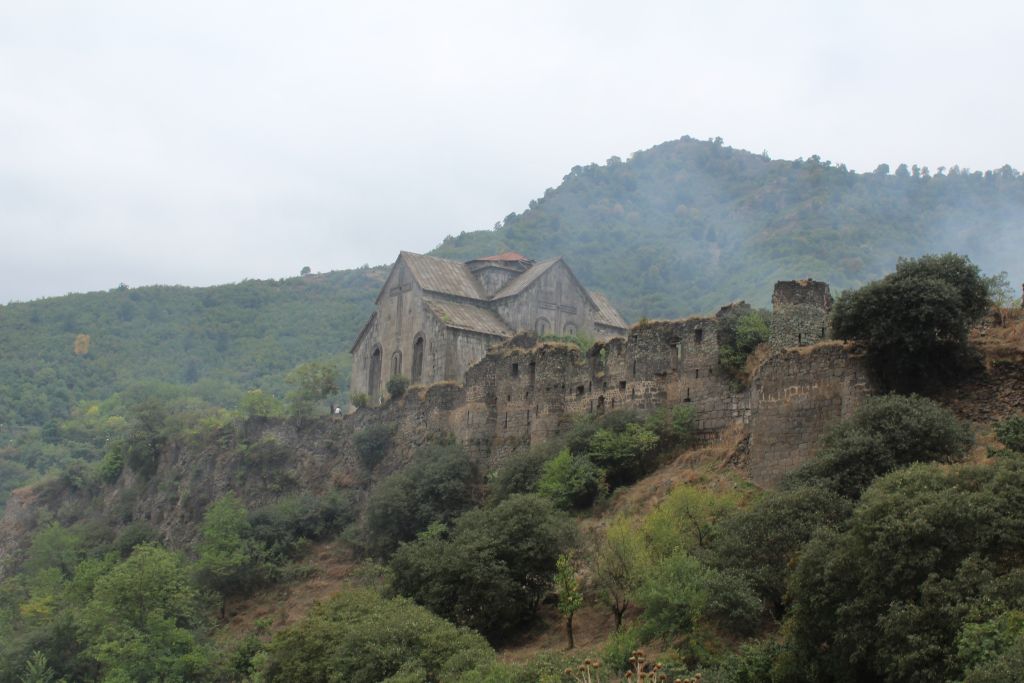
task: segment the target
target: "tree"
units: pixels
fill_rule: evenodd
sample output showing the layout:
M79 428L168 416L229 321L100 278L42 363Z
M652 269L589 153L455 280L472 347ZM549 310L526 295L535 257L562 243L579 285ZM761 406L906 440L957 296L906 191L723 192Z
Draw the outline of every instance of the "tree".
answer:
M56 680L56 674L50 666L46 657L41 651L34 651L30 657L25 663L22 675L19 678L20 683L54 683Z
M243 592L259 579L255 576L259 559L259 552L252 540L252 528L248 520L246 509L233 493L229 493L210 506L204 515L198 547L199 557L196 568L200 581L221 594L221 617L224 618L224 596Z
M633 601L651 564L651 558L642 533L635 523L624 517L618 517L611 522L606 529L593 540L588 559L593 585L599 597L612 611L615 621L616 632L621 629L624 613Z
M822 488L808 486L785 491L768 492L747 507L736 510L722 519L714 526L710 547L710 561L717 569L737 571L756 592L770 613L778 619L782 616L785 606L786 584L793 564L799 556L801 550L820 527L835 528L850 515L852 505L835 493Z
M239 403L239 411L248 419L257 419L264 420L268 418L280 415L282 411L280 403L274 396L259 389L248 390Z
M1003 444L1008 448L1019 453L1024 453L1024 415L1015 415L1001 421L997 424L995 429L996 435Z
M353 441L356 451L360 459L367 468L372 470L388 452L395 429L395 425L388 423L376 423L366 426L355 434Z
M957 462L966 456L972 440L969 430L949 410L924 397L891 395L868 398L851 418L836 425L826 436L823 447L817 458L791 475L791 481L798 485L805 482L826 487L854 500L877 477L915 462Z
M629 422L621 431L607 428L598 429L589 440L586 452L587 457L596 465L605 471L609 485L614 486L633 482L652 466L650 458L655 452L659 442L658 435L639 424Z
M386 557L402 542L411 540L433 522L448 523L475 503L474 488L478 475L477 469L466 453L460 447L435 445L417 449L410 465L383 480L370 492L365 511L363 537L367 551L378 557Z
M90 643L87 652L102 666L104 680L194 680L201 678L207 660L192 631L199 623L200 608L197 591L191 584L181 558L167 550L153 545L137 546L130 557L96 580L91 600L82 610L82 628Z
M583 605L583 597L576 574L576 570L571 559L568 555L563 554L559 556L556 562L556 572L553 580L558 598L558 610L566 619L566 628L568 643L568 649L574 649L573 615Z
M305 276L311 274L311 268L308 266L303 266L300 271L300 276Z
M916 464L881 478L865 491L850 520L839 530L820 530L802 551L790 582L793 604L784 630L789 640L778 666L805 680L824 681L879 680L960 681L966 666L973 663L980 633L998 634L1000 616L1024 605L1024 584L1019 559L1024 553L1024 507L1019 503L1024 484L1024 463L1001 458L993 464L944 467L934 464ZM1013 640L993 637L994 653ZM1016 618L1004 622L1008 628L1020 623ZM965 636L976 623L975 636Z
M474 509L459 517L450 528L436 523L413 542L403 544L394 555L391 563L395 590L459 625L470 626L492 639L500 639L517 628L533 615L540 600L550 588L558 556L572 541L573 527L569 519L542 496L515 494L492 508Z
M657 557L665 557L680 548L690 551L707 545L715 522L737 506L740 497L730 492L715 492L698 486L683 484L672 490L647 517L644 523L643 532L651 550Z
M147 393L145 388L140 388L140 398L129 403L129 430L119 446L124 454L124 460L130 468L147 478L156 472L160 454L168 439L168 413L164 402L159 396Z
M321 682L372 683L383 681L450 681L476 668L486 666L494 661L495 653L481 636L467 629L456 627L405 598L387 599L368 589L349 589L338 593L324 603L316 606L304 620L275 634L269 646L265 675L268 683L299 681Z
M603 472L591 462L587 456L573 456L568 449L562 449L557 456L543 463L539 480L536 486L538 492L547 496L563 509L589 507L600 493L607 491Z
M295 388L287 396L290 412L295 417L308 417L314 413L316 403L323 400L339 391L338 380L339 369L334 364L321 362L309 362L298 366L284 379Z
M969 364L968 331L987 312L990 299L988 288L977 267L965 256L945 254L898 261L896 271L855 291L843 293L836 302L832 314L833 333L840 338L863 342L877 379L891 388L904 391L922 387L956 376Z

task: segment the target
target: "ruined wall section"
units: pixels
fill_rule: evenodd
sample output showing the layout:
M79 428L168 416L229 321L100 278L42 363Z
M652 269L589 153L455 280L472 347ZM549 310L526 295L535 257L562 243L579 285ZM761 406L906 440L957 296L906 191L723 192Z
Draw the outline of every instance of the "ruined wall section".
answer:
M734 394L718 371L716 325L714 318L695 318L682 321L649 323L635 327L627 338L596 344L586 353L568 344L538 343L533 335L522 335L509 344L493 349L466 374L468 439L484 439L477 428L485 422L493 427L490 458L493 463L551 438L567 429L576 418L624 409L647 411L666 406L690 403L695 407L701 438L712 441L729 424L749 421L750 405L748 393ZM460 440L467 438L457 431Z
M829 338L829 315L833 302L828 283L807 280L781 281L775 284L772 300L773 311L769 342L774 351L786 348L810 345Z
M748 459L748 470L753 481L760 486L769 487L777 484L783 476L809 461L816 453L827 430L840 420L850 416L873 391L867 367L862 358L841 342L827 342L808 348L792 349L774 354L759 368L752 378L751 395L750 447Z

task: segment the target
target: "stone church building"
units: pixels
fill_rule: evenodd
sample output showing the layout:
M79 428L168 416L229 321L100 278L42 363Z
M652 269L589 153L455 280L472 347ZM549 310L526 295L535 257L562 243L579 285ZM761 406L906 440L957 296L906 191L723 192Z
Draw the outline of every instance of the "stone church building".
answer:
M351 394L362 393L379 398L389 377L405 374L415 384L428 384L445 380L461 382L467 369L484 357L488 347L523 331L533 331L540 335L573 335L579 333L599 339L626 335L628 326L606 298L583 287L561 257L537 262L513 252L461 262L401 251L376 301L376 308L352 346Z

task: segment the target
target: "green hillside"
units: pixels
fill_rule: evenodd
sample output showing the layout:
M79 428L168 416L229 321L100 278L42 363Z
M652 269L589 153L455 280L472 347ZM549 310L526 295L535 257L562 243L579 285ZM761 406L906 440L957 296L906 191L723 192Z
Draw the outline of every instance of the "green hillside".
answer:
M213 404L233 407L243 389L260 388L279 395L285 390L283 375L302 361L333 357L347 369L349 345L370 311L381 282L380 270L359 269L273 281L248 280L238 284L201 288L155 286L80 294L0 306L0 422L9 426L39 424L68 415L72 406L80 400L102 400L141 381L185 385Z
M512 248L537 259L563 254L586 285L605 292L628 319L678 316L708 310L738 297L765 306L774 280L808 276L829 281L836 290L853 286L890 271L897 257L952 249L969 255L988 272L1017 269L1019 228L1024 222L1024 180L1010 167L984 173L954 170L938 175L918 168L859 175L816 158L803 161L772 160L714 142L682 138L600 166L574 167L558 188L549 190L523 213L509 215L495 229L450 236L432 253L453 258L469 258ZM233 406L242 390L257 386L280 394L284 374L299 362L332 357L342 364L344 385L348 346L368 315L381 280L381 270L361 269L278 281L252 281L207 288L147 287L74 295L0 307L0 422L6 426L37 425L67 417L78 400L99 400L143 380L186 385L214 404ZM75 354L75 339L88 334L88 352Z
M775 280L808 277L829 281L835 290L856 286L890 271L898 257L941 251L967 253L986 271L1021 275L1019 234L1024 222L1024 179L1010 166L986 173L943 169L941 176L917 167L858 174L815 157L801 161L776 160L723 146L720 140L707 142L684 138L635 153L627 162L612 157L607 164L573 168L557 189L550 189L523 213L509 215L495 230L466 233L446 239L434 254L459 258L511 248L535 258L564 254L584 283L608 294L629 321L645 317L673 317L710 310L724 302L740 298L766 306Z

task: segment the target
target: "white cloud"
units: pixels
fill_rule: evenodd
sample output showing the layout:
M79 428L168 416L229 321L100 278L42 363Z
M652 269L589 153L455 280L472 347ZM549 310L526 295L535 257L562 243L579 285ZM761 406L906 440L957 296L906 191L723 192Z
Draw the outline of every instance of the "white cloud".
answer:
M151 282L201 284L294 274L304 265L323 270L390 261L399 248L426 250L449 233L484 228L553 186L570 167L628 153L687 133L701 139L721 135L731 145L784 157L818 155L863 171L885 161L984 168L1023 163L1017 39L1024 9L1013 3L722 3L513 2L509 3L167 2L7 3L0 15L0 301Z

